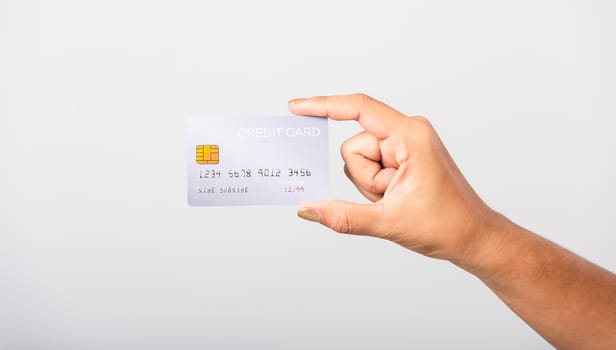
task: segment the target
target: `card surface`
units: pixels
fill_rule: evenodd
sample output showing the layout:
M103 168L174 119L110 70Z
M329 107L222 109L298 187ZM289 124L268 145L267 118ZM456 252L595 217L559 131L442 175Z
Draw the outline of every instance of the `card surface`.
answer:
M271 205L297 204L306 201L324 199L329 195L328 118L295 116L274 117L265 117L211 117L189 118L186 124L187 147L188 203L193 206Z

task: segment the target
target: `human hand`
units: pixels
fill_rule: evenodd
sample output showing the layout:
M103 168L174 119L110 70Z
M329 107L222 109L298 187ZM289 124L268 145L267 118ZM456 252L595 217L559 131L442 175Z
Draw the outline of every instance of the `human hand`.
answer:
M616 349L616 276L545 239L515 224L489 208L472 189L459 170L429 122L424 117L408 117L388 106L362 94L342 96L323 96L289 101L289 109L296 114L328 117L335 120L357 120L365 130L344 142L341 151L345 164L345 172L361 193L374 203L360 204L337 200L305 203L298 212L299 217L319 222L339 232L367 235L388 239L427 256L449 260L478 277L527 323L558 349Z
M428 120L420 116L408 117L381 102L362 94L339 96L322 96L305 99L297 99L289 101L289 109L293 114L328 117L334 120L357 120L365 130L344 142L341 148L346 174L364 196L374 203L360 204L337 200L305 203L297 212L300 217L320 223L338 232L373 236L388 239L410 249L428 256L455 261L460 261L473 254L472 250L491 230L491 226L498 216L478 196L467 182L457 167Z

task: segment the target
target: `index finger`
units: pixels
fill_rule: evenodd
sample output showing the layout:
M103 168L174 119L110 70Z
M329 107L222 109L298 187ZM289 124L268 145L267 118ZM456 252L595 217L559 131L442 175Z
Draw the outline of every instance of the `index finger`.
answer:
M292 113L296 114L327 117L334 120L357 120L364 129L378 138L383 139L387 138L391 132L402 126L405 116L393 108L364 94L354 94L350 95L328 96L318 96L304 99L304 98L289 101L289 109Z

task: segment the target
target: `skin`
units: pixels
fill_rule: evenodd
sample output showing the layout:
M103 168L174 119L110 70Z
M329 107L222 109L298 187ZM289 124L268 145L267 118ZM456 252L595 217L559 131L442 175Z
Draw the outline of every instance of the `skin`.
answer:
M616 349L616 275L517 225L485 204L465 179L428 120L422 116L409 117L365 94L294 99L289 102L289 110L295 114L327 117L334 120L357 120L365 131L345 141L341 148L347 176L372 204L360 204L337 200L304 203L297 213L300 217L323 224L337 232L371 236L387 239L429 257L447 260L476 276L484 283L520 317L550 343L560 349Z

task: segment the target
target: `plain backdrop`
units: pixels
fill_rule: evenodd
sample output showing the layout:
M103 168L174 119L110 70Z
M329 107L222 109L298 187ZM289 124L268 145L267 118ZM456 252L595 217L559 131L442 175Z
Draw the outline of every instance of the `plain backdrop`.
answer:
M610 1L193 1L15 1L0 1L0 349L550 349L549 345L518 318L477 279L445 261L431 260L383 240L334 234L321 226L296 219L294 206L191 208L186 204L185 118L197 115L287 115L287 99L303 96L365 92L408 114L428 116L469 181L488 204L520 224L613 271L616 270L615 174L616 126L616 6ZM341 199L364 201L345 178L338 149L343 140L361 130L353 122L330 123L330 168L333 195Z

